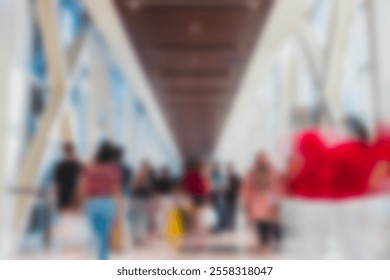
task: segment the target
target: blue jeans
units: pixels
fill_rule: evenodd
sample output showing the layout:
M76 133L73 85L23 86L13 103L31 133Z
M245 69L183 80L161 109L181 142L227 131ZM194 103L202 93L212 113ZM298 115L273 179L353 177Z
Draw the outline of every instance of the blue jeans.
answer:
M109 252L110 248L110 236L114 221L116 213L116 205L114 199L108 197L106 198L91 198L87 201L85 210L93 231L98 241L98 259L103 260L108 259Z
M148 228L148 224L150 220L150 203L147 199L132 197L130 201L129 210L128 214L131 231L134 243L138 244L142 242L147 234Z
M225 197L224 194L217 194L216 200L215 202L215 206L217 214L217 221L216 230L218 231L222 231L226 229L227 223L228 205Z

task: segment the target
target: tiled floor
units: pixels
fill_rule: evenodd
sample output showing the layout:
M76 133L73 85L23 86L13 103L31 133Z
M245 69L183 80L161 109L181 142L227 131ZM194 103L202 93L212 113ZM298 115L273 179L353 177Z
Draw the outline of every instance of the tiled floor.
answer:
M277 255L268 253L267 254L258 252L250 234L246 235L249 237L239 240L235 232L215 235L209 235L206 239L202 248L196 250L191 241L187 239L186 243L181 250L172 247L162 238L150 240L142 246L137 247L127 244L122 252L112 252L111 259L136 259L140 260L151 259L237 259L272 259L277 258ZM48 250L24 252L18 255L18 259L94 259L94 253L92 248L70 247L63 250Z

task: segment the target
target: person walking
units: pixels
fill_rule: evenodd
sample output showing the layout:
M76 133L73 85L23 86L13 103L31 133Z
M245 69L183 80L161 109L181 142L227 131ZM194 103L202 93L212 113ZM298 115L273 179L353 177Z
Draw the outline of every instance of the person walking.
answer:
M103 260L108 259L110 250L110 240L113 226L120 215L122 208L121 181L121 171L116 161L114 148L112 144L105 142L100 147L93 162L87 165L82 176L80 197L85 203L85 211L93 232L98 244L98 251L97 258Z
M239 176L234 169L233 165L232 164L228 164L227 169L227 179L226 200L227 204L226 221L226 225L227 229L233 229L235 224L237 209L238 198L240 189L241 180Z
M278 194L276 189L275 180L272 168L265 153L260 153L256 158L253 166L241 187L241 197L246 214L255 227L257 233L259 249L262 252L267 252L275 246L279 242L280 232L278 221Z
M151 208L151 201L152 197L153 185L150 175L150 170L149 165L143 164L137 172L131 185L130 202L129 215L130 221L130 225L133 241L136 246L142 245L144 242L146 237L151 234L150 229L151 219L153 218Z

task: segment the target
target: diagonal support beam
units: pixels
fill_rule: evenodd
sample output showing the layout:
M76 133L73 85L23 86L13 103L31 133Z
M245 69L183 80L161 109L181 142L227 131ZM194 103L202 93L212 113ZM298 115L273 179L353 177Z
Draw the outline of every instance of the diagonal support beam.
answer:
M225 123L221 134L218 140L217 150L217 154L231 154L231 160L238 156L230 153L233 145L231 139L236 139L236 127L241 121L242 114L247 110L246 105L247 96L255 94L259 87L265 80L274 63L274 59L283 44L290 38L293 33L297 32L305 20L310 2L305 0L288 1L280 0L275 2L274 6L266 26L255 50L250 63L242 80L237 96L229 113L228 118Z
M315 35L315 31L311 23L307 22L303 27L299 34L298 39L299 46L302 46L303 52L305 56L306 60L311 71L312 76L316 85L320 88L324 85L324 63L325 59L324 46L320 44L318 40Z
M374 117L377 122L381 123L385 120L386 112L388 108L385 107L386 102L386 98L384 96L382 86L382 76L379 57L386 57L381 55L381 50L379 47L380 42L379 39L380 38L379 29L377 10L379 5L378 2L380 1L366 0L365 2L367 9L367 21L369 44L369 50L371 65L372 96Z
M290 135L291 131L292 101L294 97L294 92L296 87L297 62L293 54L292 49L287 55L283 71L281 74L281 91L277 101L278 107L276 137L277 143L282 145L284 147L276 146L276 150L275 150L270 154L275 155L273 159L278 167L282 167L285 161L284 154L285 150L280 148L285 148L286 141Z
M110 82L110 71L108 61L105 55L105 49L101 45L97 34L91 32L90 51L90 69L89 82L88 101L88 112L89 128L91 145L89 153L91 156L96 146L96 132L98 109L104 112L105 121L103 131L106 137L110 139L115 139L114 125L115 121L115 108L112 93Z
M67 81L69 75L68 70L67 57L61 45L60 34L57 11L58 12L57 1L53 0L37 0L36 5L44 46L46 53L51 89L51 93L49 101L41 118L40 125L36 134L33 139L23 162L21 170L18 176L17 187L33 190L36 186L42 160L45 154L48 142L53 132L59 125L63 114L63 108L67 98L70 85ZM15 200L14 213L15 217L12 229L15 237L15 247L20 241L27 223L28 215L34 201L34 197L27 195L19 195Z
M335 1L334 5L333 20L332 18L333 25L331 30L328 51L326 55L326 60L327 64L325 68L324 84L322 90L322 95L326 104L331 121L336 127L340 127L343 117L343 112L341 104L341 80L344 62L347 49L349 36L352 23L352 20L355 9L356 1Z
M96 26L115 55L115 59L125 76L128 83L137 94L144 104L149 115L158 131L160 136L164 139L164 143L168 146L176 160L180 162L181 158L176 142L173 137L170 129L153 93L151 88L142 69L139 61L135 53L134 47L129 41L127 37L123 26L119 19L112 1L99 1L85 0L84 2L87 10Z

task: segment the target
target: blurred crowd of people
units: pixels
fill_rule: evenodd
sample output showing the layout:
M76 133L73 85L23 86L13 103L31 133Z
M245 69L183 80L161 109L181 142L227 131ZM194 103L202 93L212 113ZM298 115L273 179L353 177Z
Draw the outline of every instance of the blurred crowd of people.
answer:
M184 248L186 238L190 239L196 251L204 248L207 236L237 230L238 214L242 213L256 237L258 252L278 252L282 249L289 257L322 258L331 252L342 258L382 258L389 253L386 237L390 232L390 215L386 216L390 203L384 194L390 189L390 133L383 128L378 129L377 134L370 138L364 126L355 118L350 118L345 122L348 133L341 138L317 128L303 131L293 137L291 152L283 170L275 168L266 153L262 152L257 155L249 171L241 178L230 163L225 168L216 162L210 163L194 158L188 160L180 176L173 176L167 166L156 170L147 160L134 171L124 162L124 151L114 143L106 142L101 144L92 162L81 164L71 143L63 145L63 157L56 165L54 176L56 206L59 210L58 223L69 213L85 213L93 233L99 259L108 259L110 250L122 250L124 241L129 239L134 246L142 246L153 238L164 238L180 249ZM48 239L56 236L56 224L48 229ZM124 228L130 228L129 234Z
M123 157L124 153L121 148L110 142L103 142L99 148L93 161L89 163L84 164L79 160L71 143L66 143L63 147L63 158L57 163L54 173L53 179L55 187L55 206L59 211L57 225L67 216L84 211L95 236L95 244L98 249L98 259L107 259L110 249L119 250L123 247L123 240L127 238L124 234L124 227L129 226L130 230L129 238L135 246L141 246L151 239L165 237L176 245L180 245L184 235L193 232L197 233L220 232L233 228L240 179L230 164L224 173L216 163L207 177L206 167L200 162L196 160L189 161L181 178L175 178L167 167L163 166L158 170L154 169L148 161L144 161L134 173L132 169L124 163ZM214 209L217 214L214 220L212 211L198 218L198 210L207 205ZM54 238L57 233L55 225L48 228L48 239ZM195 239L201 242L202 236L198 235Z

